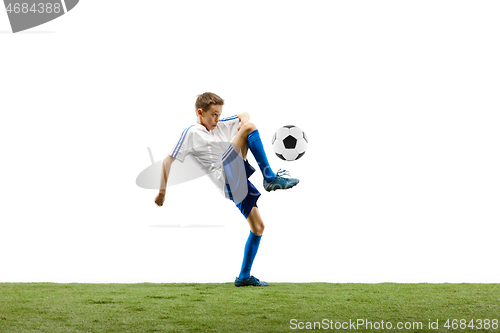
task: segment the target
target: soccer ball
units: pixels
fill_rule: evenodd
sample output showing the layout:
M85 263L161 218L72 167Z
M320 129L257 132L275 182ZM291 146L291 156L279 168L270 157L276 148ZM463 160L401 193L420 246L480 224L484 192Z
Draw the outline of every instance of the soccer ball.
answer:
M293 161L298 159L302 157L305 153L307 148L308 142L306 134L299 128L292 125L288 125L281 128L273 135L272 142L273 149L277 156L283 160L289 161Z

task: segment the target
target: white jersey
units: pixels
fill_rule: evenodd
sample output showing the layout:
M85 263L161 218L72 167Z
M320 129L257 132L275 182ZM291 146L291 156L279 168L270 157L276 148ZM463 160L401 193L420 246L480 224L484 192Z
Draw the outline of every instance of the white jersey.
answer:
M234 137L238 133L239 119L237 115L220 119L215 129L209 131L202 125L198 123L192 125L184 130L176 144L169 154L181 162L184 162L185 158L190 154L194 157L204 171L222 192L226 185L222 162L222 158L225 152L229 148Z

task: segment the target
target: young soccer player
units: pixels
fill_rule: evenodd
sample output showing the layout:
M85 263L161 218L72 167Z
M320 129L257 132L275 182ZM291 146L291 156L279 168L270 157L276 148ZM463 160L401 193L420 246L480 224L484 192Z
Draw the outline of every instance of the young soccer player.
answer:
M258 131L255 125L249 122L250 116L247 112L226 118L220 118L225 100L212 93L205 93L198 96L195 105L197 122L184 130L177 143L162 164L162 175L159 193L155 199L155 203L159 206L163 205L165 198L165 191L172 163L176 160L183 162L187 154L192 154L205 169L214 183L221 185L225 196L234 202L248 222L250 227L250 234L245 245L243 262L239 276L235 280L235 286L268 286L269 284L250 275L250 271L259 246L264 229L264 224L256 204L261 194L248 179L255 170L247 161L247 151L251 151L256 160L264 178L263 183L265 190L269 192L279 189L288 189L299 183L298 179L282 177L287 174L285 170L274 173L270 166Z

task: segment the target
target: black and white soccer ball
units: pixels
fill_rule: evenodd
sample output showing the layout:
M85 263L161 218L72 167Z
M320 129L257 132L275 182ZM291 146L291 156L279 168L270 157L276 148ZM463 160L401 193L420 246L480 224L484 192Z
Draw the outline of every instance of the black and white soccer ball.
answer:
M292 125L288 125L281 128L273 135L272 142L273 149L277 156L283 160L289 161L293 161L298 159L302 157L305 153L307 148L308 142L306 134L299 128Z

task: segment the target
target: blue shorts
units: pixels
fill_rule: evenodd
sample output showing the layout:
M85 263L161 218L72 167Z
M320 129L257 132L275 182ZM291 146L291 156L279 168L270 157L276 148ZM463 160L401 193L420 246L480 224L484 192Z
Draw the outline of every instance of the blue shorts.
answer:
M257 207L256 203L261 194L253 184L248 179L256 170L249 164L247 160L243 160L239 154L230 147L225 155L226 156L223 161L223 165L226 179L225 194L228 199L232 200L243 215L247 218L254 206Z

